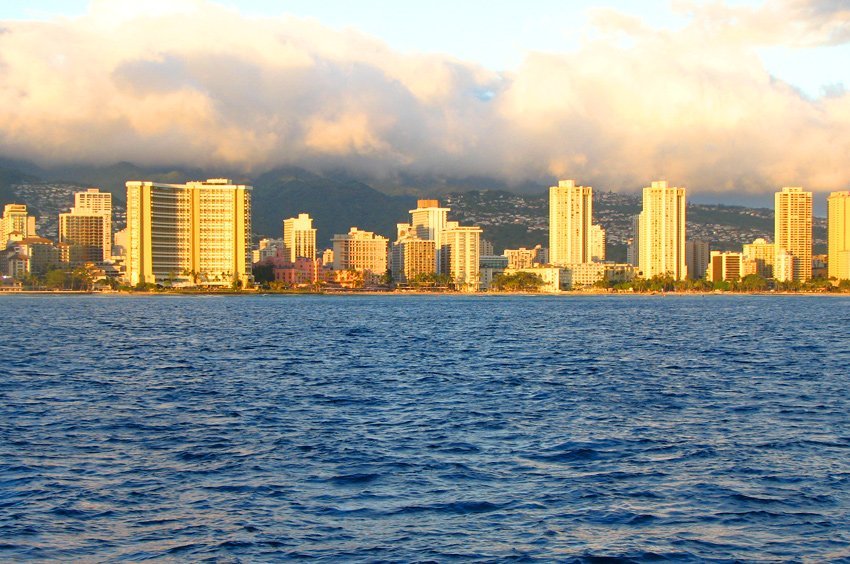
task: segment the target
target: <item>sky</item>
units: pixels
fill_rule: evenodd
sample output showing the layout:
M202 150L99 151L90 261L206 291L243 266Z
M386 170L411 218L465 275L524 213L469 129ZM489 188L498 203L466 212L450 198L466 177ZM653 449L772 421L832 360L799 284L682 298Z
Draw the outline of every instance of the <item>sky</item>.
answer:
M251 173L290 163L315 169L344 167L354 173L385 180L404 175L490 176L512 183L568 177L607 189L633 189L661 177L702 192L767 194L784 185L802 185L820 191L850 188L850 41L850 5L844 0L647 0L486 2L482 0L413 2L314 0L147 0L31 0L25 3L0 0L0 155L49 164L127 160L137 163L232 167Z

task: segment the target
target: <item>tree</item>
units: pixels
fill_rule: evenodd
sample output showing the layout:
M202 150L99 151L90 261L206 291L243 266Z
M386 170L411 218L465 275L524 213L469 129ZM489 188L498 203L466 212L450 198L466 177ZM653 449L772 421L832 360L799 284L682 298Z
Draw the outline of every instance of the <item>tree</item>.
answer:
M64 289L66 286L67 273L63 270L55 269L47 272L45 276L45 286L52 289Z
M766 291L769 287L768 280L757 274L749 274L740 281L739 287L741 291L749 292Z
M544 284L543 280L538 274L521 271L516 273L508 274L503 273L495 276L491 284L491 289L498 291L529 292L537 292Z

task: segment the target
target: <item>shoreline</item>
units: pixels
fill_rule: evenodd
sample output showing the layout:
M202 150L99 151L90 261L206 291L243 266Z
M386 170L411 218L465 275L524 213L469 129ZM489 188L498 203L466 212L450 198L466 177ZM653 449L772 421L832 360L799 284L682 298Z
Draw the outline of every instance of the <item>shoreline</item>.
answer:
M34 296L77 296L82 295L123 297L142 296L203 296L234 297L257 296L267 297L276 296L340 296L344 297L361 296L406 296L483 297L493 298L500 297L573 297L584 296L589 297L612 296L651 297L726 296L817 296L850 297L850 292L802 292L780 291L736 292L727 291L651 292L613 292L576 290L555 293L549 292L468 292L388 291L332 291L328 292L294 291L172 291L125 291L41 290L0 290L0 296L13 296L17 295Z

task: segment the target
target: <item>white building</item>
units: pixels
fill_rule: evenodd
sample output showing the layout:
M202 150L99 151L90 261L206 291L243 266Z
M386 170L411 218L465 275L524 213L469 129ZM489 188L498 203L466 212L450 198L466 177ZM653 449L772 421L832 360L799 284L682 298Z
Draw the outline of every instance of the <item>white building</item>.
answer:
M480 239L483 229L473 226L459 226L457 222L447 222L447 227L443 234L443 239L446 269L446 273L450 275L458 290L471 292L478 291L480 282Z
M558 186L549 187L549 261L554 265L573 264L591 262L592 254L591 243L592 187L576 186L574 180L560 180Z
M283 256L290 262L294 263L297 258L302 258L315 259L316 255L316 229L312 227L313 221L307 213L300 213L297 217L285 219L283 223Z
M669 275L678 280L684 279L687 274L685 241L686 225L686 209L685 188L669 187L667 181L654 181L650 187L645 187L643 191L643 207L639 221L639 266L644 278L648 279L660 275Z

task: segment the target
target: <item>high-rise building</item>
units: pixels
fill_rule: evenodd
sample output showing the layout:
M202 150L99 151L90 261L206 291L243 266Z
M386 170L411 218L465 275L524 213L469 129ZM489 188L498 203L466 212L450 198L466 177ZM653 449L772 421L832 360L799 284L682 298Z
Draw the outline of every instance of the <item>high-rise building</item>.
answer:
M757 238L750 244L744 244L742 253L745 261L753 265L753 273L765 278L771 278L774 276L773 269L775 258L775 251L776 247L773 243L769 243L763 238Z
M456 222L447 222L447 227L443 234L443 241L445 257L446 270L459 290L472 292L478 291L480 282L480 239L482 232L482 228L471 226L461 226Z
M4 250L8 241L13 238L18 241L36 236L35 217L28 214L27 206L23 204L5 204L2 219L0 219L0 250Z
M443 233L446 229L448 208L440 207L439 201L434 199L419 199L415 210L410 210L411 218L410 228L418 239L434 241L436 251L435 256L435 272L441 274L445 272L446 267L442 250L444 244L443 239Z
M435 274L435 259L436 249L433 241L419 239L414 236L408 236L400 239L392 245L391 262L391 269L393 280L397 283L404 284L412 282L417 276Z
M307 213L301 213L296 217L283 220L283 257L294 263L297 258L303 258L314 259L316 256L316 229L312 226L313 221Z
M606 260L606 231L599 225L592 225L590 232L590 258L592 262L602 262Z
M549 246L550 262L555 265L576 264L591 262L592 255L591 242L592 200L592 187L576 186L574 180L560 180L558 186L549 187Z
M694 280L704 278L709 264L709 245L707 241L691 240L686 240L686 262L688 278Z
M371 273L382 276L387 270L388 239L367 231L362 231L353 226L347 234L336 234L333 238L333 270L352 270Z
M251 186L235 185L228 179L211 179L204 182L198 181L181 184L165 184L143 181L127 181L127 221L129 236L126 265L129 284L170 282L183 284L228 285L236 282L246 284L251 280Z
M639 266L640 232L640 214L632 216L631 220L632 236L627 242L627 263L635 266Z
M793 281L804 281L811 278L812 266L812 193L804 190L800 187L783 187L781 192L775 193L775 240L777 255L782 249L794 257L793 266Z
M706 279L711 282L726 281L738 281L742 278L743 258L742 253L728 252L712 251L710 255L710 260L708 268L706 272Z
M639 221L639 266L644 278L651 278L658 275L669 275L678 280L684 279L687 275L685 244L686 222L686 205L685 188L669 187L667 181L654 181L650 187L645 187L643 191L643 207Z
M773 276L776 281L783 282L791 281L795 280L795 273L799 270L796 264L800 260L788 251L777 247L775 253L773 269Z
M828 204L828 277L840 280L850 280L850 191L832 192L827 200Z
M104 219L103 240L101 246L103 250L104 261L110 259L112 254L113 235L112 230L112 194L108 192L102 192L97 188L90 188L85 191L74 193L75 203L70 213L83 213L83 212L102 215Z
M68 261L72 264L78 264L90 262L99 264L111 259L111 237L106 237L107 232L107 219L104 214L89 211L84 209L80 210L75 207L69 213L59 213L59 243L68 245L69 252Z

